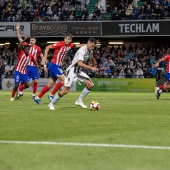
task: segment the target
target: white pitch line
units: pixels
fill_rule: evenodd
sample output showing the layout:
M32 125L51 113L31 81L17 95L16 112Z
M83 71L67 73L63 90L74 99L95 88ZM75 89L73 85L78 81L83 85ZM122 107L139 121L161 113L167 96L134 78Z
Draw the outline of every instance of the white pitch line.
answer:
M106 147L123 148L130 148L145 149L149 149L166 150L170 150L170 146L157 146L141 145L134 145L118 144L105 144L89 143L82 143L66 142L53 142L41 141L43 142L39 141L12 141L0 140L0 143L9 144L25 144L30 145L28 144L35 145L57 145L74 146L82 146L99 147Z

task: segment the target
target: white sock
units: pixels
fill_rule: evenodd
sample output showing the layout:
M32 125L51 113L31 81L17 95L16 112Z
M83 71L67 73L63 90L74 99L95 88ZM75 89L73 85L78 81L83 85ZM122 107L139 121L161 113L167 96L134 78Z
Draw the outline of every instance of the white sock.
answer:
M58 93L51 102L53 104L54 104L59 100L60 100L61 97Z
M83 100L88 94L90 92L89 89L88 89L85 87L82 92L78 99L81 100Z
M158 93L162 93L162 89L158 91L160 92Z

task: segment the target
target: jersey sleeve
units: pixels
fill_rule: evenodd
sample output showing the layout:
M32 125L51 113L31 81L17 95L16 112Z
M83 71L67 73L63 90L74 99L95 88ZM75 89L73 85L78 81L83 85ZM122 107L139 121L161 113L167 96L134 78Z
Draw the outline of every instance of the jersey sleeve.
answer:
M70 47L71 49L76 47L76 45L72 43L71 42Z
M24 46L28 45L28 43L26 42L24 42L23 45Z
M18 52L18 59L22 58L21 57L24 53L24 52L21 48Z
M52 44L52 48L55 49L61 46L62 45L59 41L59 43Z
M84 48L81 48L79 49L78 60L84 61L84 57L86 52Z
M41 48L37 46L37 52L40 53L42 52Z
M165 60L170 59L170 55L166 55L163 59Z

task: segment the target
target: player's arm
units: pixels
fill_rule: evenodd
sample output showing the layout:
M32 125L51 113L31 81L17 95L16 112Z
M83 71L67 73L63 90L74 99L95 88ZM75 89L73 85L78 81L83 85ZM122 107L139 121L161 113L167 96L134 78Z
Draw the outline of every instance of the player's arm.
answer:
M90 58L90 62L94 68L96 62L95 58L93 56L91 57Z
M91 51L90 56L90 62L93 67L95 67L96 60L95 59L93 56L93 51Z
M82 60L78 60L77 64L79 65L77 66L84 68L89 69L93 71L98 71L98 69L96 67L84 64Z
M75 47L78 48L82 47L83 46L87 44L75 44Z
M47 45L49 46L46 46L44 54L44 58L43 56L41 64L43 65L46 65L47 56L50 49L53 49L53 46L51 45Z
M18 51L20 51L22 47L24 42L26 42L24 41L30 37L27 35L26 35L24 39L25 40L22 40L18 46Z
M164 62L164 58L160 59L159 59L155 65L155 67L159 67L159 65L163 60Z
M17 35L19 42L22 42L23 40L20 33L20 24L18 22L16 26L17 34Z

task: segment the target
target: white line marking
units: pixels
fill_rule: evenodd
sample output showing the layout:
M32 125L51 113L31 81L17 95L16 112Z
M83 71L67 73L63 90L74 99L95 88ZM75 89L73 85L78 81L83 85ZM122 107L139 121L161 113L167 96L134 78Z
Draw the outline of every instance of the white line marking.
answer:
M129 148L146 149L153 149L166 150L170 150L170 146L156 146L140 145L134 145L118 144L105 144L89 143L82 143L66 142L49 142L43 141L45 142L37 141L12 141L0 140L0 143L11 144L26 144L30 145L28 144L37 145L57 145L74 146L85 146L102 147L107 147L124 148Z

